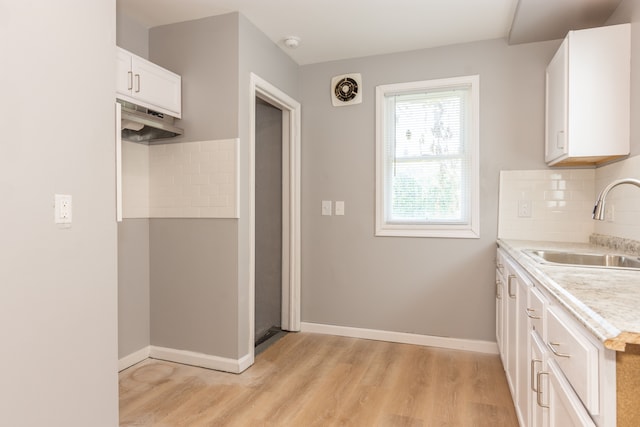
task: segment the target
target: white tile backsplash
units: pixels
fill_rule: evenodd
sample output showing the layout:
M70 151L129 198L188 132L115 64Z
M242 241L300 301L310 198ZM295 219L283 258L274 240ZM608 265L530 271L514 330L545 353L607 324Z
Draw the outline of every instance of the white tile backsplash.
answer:
M600 191L613 180L621 178L633 178L640 179L640 156L636 156L594 169L506 171L501 171L500 182L498 236L502 238L578 242L587 242L590 234L595 233L640 241L640 189L632 185L622 185L613 189L607 197L607 209L613 209L613 218L605 221L594 221L591 216L596 198ZM518 200L530 200L532 204L532 218L518 218Z
M123 218L149 218L149 147L142 144L126 141L122 141L122 175L123 185L122 189L123 209Z
M595 221L595 233L640 241L640 188L626 184L614 188L608 195L606 201L607 210L613 208L613 220L601 221ZM595 180L595 196L608 184L615 179L624 178L633 178L640 179L640 156L636 156L597 169Z
M594 169L582 170L546 170L502 171L500 177L498 237L512 239L587 242L590 234L594 232L594 222L591 217L594 200ZM531 217L522 218L518 216L518 203L522 200L531 201Z
M156 145L150 146L127 142L123 142L123 198L124 218L238 218L238 139L219 140Z

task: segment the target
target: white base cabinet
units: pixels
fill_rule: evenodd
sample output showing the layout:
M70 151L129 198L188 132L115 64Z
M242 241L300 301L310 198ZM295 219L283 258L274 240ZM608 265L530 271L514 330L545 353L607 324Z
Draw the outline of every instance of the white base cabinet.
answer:
M496 292L496 318L502 325L496 325L497 334L501 333L499 348L520 426L551 427L596 426L602 427L615 426L616 420L615 381L610 380L616 376L615 352L607 349L556 302L544 287L530 277L525 270L502 249L498 249L497 261L498 265ZM503 280L507 282L502 292L498 294L502 288Z

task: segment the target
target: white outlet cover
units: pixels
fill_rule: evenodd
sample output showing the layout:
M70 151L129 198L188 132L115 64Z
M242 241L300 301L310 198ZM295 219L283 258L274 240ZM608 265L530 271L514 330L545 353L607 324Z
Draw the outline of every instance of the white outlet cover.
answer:
M72 195L54 194L54 224L66 224L70 225L72 222Z

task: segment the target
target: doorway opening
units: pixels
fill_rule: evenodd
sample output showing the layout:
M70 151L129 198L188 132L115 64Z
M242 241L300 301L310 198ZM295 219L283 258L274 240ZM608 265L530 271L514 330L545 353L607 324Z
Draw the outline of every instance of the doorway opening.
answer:
M282 309L282 278L283 260L282 253L283 231L283 167L283 135L282 110L257 97L255 108L255 339L256 355L274 342L283 335L281 327Z
M252 364L257 350L256 344L260 338L261 349L265 347L265 341L282 336L282 331L300 331L300 104L279 89L254 74L251 74L250 95L250 174L249 215L250 228L249 317L249 351ZM264 144L257 132L261 115L258 109L271 117L269 126L278 129L277 143ZM267 297L269 314L263 312L265 298L262 287L266 281L280 293L270 290ZM275 299L279 305L280 315L274 313ZM268 161L278 155L281 162Z

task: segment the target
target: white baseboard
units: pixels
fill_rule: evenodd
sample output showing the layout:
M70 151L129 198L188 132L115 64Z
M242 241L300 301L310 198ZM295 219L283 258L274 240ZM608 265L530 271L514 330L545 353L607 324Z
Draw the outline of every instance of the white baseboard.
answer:
M119 359L118 364L118 370L119 372L144 360L148 358L150 353L150 345L143 348Z
M302 322L301 327L302 332L307 332L341 336L391 342L443 348L470 351L489 354L499 354L498 348L495 342L462 339L424 335L378 330L330 325L306 322Z
M233 373L241 373L253 364L253 359L249 354L239 359L226 358L195 352L154 346L150 346L150 358L158 359L216 370Z

